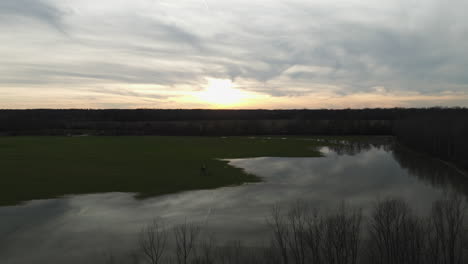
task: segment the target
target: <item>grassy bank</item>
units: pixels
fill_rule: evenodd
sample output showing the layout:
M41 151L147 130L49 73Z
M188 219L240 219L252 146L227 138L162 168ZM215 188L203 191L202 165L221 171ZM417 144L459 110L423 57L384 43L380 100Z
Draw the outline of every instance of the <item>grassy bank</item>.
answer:
M228 166L226 162L217 159L241 158L267 156L288 157L316 157L321 155L316 148L318 143L314 141L307 141L297 138L283 139L275 137L269 139L263 138L233 137L226 138L202 137L0 137L0 205L14 204L33 199L51 198L69 194L79 194L105 192L137 192L139 198L188 190L213 188L247 182L254 182L259 180L256 176L247 174L240 169ZM207 167L206 174L200 171L204 163Z

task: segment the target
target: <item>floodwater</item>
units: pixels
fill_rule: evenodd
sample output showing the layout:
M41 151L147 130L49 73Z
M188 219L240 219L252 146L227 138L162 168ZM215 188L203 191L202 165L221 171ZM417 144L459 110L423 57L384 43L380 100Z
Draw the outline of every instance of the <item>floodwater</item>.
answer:
M325 211L344 202L349 206L363 209L364 214L376 200L388 197L402 197L420 214L426 212L433 201L448 191L453 191L466 195L468 188L468 176L447 164L410 151L388 140L376 140L380 143L347 142L341 147L325 147L321 149L325 156L314 158L286 158L268 157L230 160L230 164L262 177L264 182L209 190L190 191L142 200L135 200L132 193L111 193L71 196L58 199L34 201L18 206L0 207L0 263L16 264L45 263L104 263L111 254L117 258L130 256L137 248L137 234L141 228L155 218L161 218L169 227L188 221L194 222L203 227L205 231L214 233L219 241L242 240L246 244L260 244L266 241L268 234L265 223L272 205L277 203L286 205L299 199Z

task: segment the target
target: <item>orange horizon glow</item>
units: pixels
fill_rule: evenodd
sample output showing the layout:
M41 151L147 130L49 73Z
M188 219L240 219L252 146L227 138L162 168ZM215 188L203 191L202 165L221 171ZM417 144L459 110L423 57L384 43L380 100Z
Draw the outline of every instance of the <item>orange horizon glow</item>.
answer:
M28 87L18 87L0 90L0 109L13 109L56 108L65 109L76 108L103 109L135 109L139 108L156 109L310 109L379 108L408 107L455 106L467 106L468 94L463 92L444 92L433 94L425 94L413 91L393 91L382 86L374 87L368 91L348 94L341 93L342 87L325 84L308 84L298 83L288 86L286 82L274 80L266 83L253 80L240 78L233 80L229 79L207 77L198 84L183 84L171 86L143 84L138 85L115 83L101 83L73 88L74 89L54 86L42 87L33 91ZM265 86L278 87L287 87L287 91L283 94L277 94L266 92L261 92Z

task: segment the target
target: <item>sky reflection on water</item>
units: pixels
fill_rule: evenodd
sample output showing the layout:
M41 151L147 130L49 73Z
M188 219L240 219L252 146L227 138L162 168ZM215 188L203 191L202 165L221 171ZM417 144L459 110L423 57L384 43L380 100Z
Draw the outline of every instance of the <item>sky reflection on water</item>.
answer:
M170 225L177 225L187 220L196 222L215 233L220 241L241 239L251 244L262 243L267 235L265 222L272 205L276 203L287 204L300 199L326 211L344 201L351 206L362 208L365 212L377 199L391 196L404 198L420 213L426 211L433 201L448 189L467 190L466 177L447 165L410 152L398 146L358 146L350 145L348 149L324 148L325 158L282 158L268 157L230 160L230 164L265 178L264 182L233 187L226 187L213 190L190 191L143 200L135 200L130 193L112 193L72 196L59 199L35 201L19 206L0 207L0 263L101 263L108 254L130 254L136 245L135 236L140 228L157 216Z

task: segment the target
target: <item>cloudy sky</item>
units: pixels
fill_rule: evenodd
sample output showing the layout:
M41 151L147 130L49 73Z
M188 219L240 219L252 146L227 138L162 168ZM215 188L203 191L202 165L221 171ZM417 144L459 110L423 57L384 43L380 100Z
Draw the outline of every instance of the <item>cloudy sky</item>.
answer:
M465 15L468 5L467 0L345 0L142 0L0 0L0 108L325 108L415 106L468 106L468 20Z

